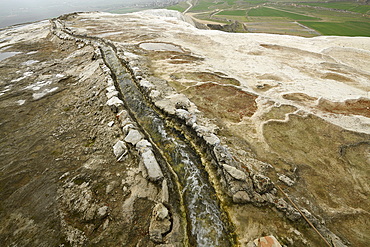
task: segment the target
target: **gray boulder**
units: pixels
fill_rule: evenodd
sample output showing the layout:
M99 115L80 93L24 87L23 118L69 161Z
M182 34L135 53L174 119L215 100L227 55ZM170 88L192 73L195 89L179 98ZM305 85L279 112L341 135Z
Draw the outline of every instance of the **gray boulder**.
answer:
M130 129L127 135L124 140L128 143L133 144L131 145L136 145L139 141L143 139L143 137L141 133L137 130L133 129Z
M118 161L122 160L122 158L126 155L128 151L126 146L124 142L123 141L119 141L113 146L113 150L114 154L116 157Z
M242 171L236 168L226 164L223 164L223 168L235 179L245 181L247 179L247 175Z
M252 177L255 190L260 194L266 193L272 190L274 186L269 178L261 174L256 174Z
M157 243L163 243L163 237L170 231L171 227L171 223L168 210L162 203L158 203L154 208L152 214L149 230L150 239L154 242Z
M163 174L157 161L155 157L153 151L148 148L143 152L141 156L142 156L143 162L148 174L148 179L154 182L163 179Z
M251 201L251 200L247 192L243 191L239 191L233 195L233 202L236 203L247 203Z

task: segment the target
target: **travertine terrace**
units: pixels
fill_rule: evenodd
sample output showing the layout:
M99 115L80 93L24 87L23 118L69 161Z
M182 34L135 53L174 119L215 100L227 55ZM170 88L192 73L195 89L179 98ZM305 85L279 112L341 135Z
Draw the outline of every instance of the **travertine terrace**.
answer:
M240 34L196 29L192 20L175 11L152 10L123 15L94 12L68 14L52 20L0 29L0 149L0 193L2 200L0 207L0 241L8 246L255 246L255 240L268 236L284 246L365 246L370 242L369 216L370 134L370 38L348 37L321 37L309 38L263 34Z

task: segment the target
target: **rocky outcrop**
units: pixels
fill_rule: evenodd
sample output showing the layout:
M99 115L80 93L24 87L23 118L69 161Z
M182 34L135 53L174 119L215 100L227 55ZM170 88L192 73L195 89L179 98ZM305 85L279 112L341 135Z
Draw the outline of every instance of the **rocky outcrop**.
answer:
M237 22L239 21L234 21L233 23L229 24L222 25L220 24L207 24L207 27L210 29L214 30L218 30L222 31L235 33L242 32L248 32L248 30L243 23Z
M128 151L126 146L124 142L123 141L119 141L113 146L113 150L114 154L119 162L120 161L121 161L123 157L127 154Z
M169 212L167 208L161 203L158 203L154 208L152 214L149 230L150 239L154 242L157 243L163 243L163 237L169 232L171 228L171 224Z
M157 161L154 155L153 151L148 148L143 151L141 155L143 162L148 174L148 179L153 182L158 181L163 179L163 174Z

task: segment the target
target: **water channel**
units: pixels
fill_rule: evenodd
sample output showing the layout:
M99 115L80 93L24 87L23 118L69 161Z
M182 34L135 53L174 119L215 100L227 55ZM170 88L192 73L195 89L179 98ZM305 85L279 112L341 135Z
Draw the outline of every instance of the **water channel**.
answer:
M186 219L188 223L188 237L191 246L205 247L216 246L228 247L233 245L231 236L228 224L224 222L225 217L218 202L216 193L210 182L206 173L200 157L183 135L178 131L166 122L165 117L160 114L145 97L122 62L118 57L112 45L105 42L99 38L74 35L79 38L88 39L98 43L105 63L109 67L122 95L122 99L133 117L148 136L151 141L157 148L161 150L163 157L176 173L178 181L181 187L180 193L185 204L186 214ZM61 26L55 22L55 27Z
M194 240L197 246L201 247L218 246L231 246L229 234L226 225L223 221L220 207L217 202L217 198L214 190L209 181L200 158L182 134L166 124L166 122L149 104L129 74L119 60L112 48L108 46L102 46L101 49L107 65L113 73L122 93L124 102L134 116L139 125L150 135L150 139L161 149L166 159L176 173L182 188L182 192L187 212L187 216L191 231L190 239Z

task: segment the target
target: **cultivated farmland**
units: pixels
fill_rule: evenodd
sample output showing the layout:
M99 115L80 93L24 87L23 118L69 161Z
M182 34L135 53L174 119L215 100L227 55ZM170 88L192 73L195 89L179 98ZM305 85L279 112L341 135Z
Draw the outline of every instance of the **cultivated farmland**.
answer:
M256 32L282 34L295 35L309 37L321 35L354 36L370 36L370 4L362 3L354 1L334 2L327 2L315 0L273 0L269 1L259 0L198 0L192 2L193 7L189 9L188 13L197 21L207 25L210 23L222 25L230 25L236 22L245 27L246 32ZM168 8L182 12L189 6L186 1Z

